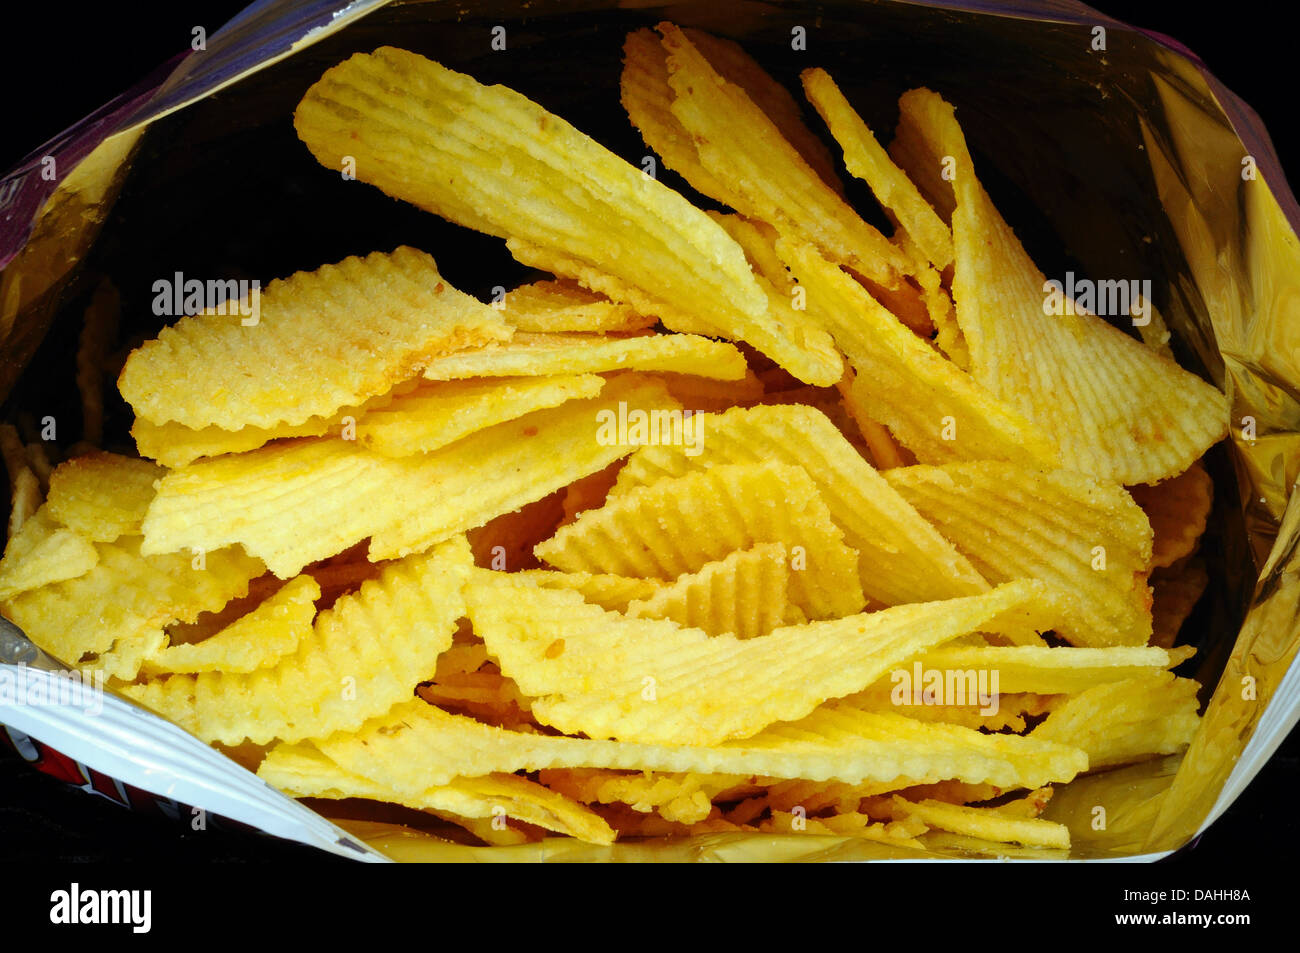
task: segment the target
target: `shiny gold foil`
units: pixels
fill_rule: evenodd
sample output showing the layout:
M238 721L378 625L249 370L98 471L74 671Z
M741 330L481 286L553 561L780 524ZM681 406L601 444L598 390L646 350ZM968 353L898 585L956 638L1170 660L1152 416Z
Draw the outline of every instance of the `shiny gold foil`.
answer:
M291 56L155 124L150 134L171 136L166 147L134 149L142 129L109 141L63 183L45 207L27 248L0 276L0 388L6 394L59 308L70 306L69 282L101 233L114 228L113 207L120 185L155 175L170 148L196 150L180 173L194 176L196 221L222 212L203 204L204 163L227 161L235 132L244 150L264 131L269 145L253 159L306 173L315 164L287 133L293 104L309 82L352 52L392 42L487 80L512 84L636 163L643 148L618 107L618 53L625 31L665 18L734 37L793 88L799 67L818 65L829 69L875 129L892 129L898 93L925 84L954 101L992 195L1049 275L1072 266L1097 276L1151 278L1181 363L1211 378L1233 401L1231 439L1208 455L1217 490L1209 550L1212 588L1184 634L1199 646L1193 666L1207 704L1201 729L1187 753L1086 776L1058 790L1045 815L1071 827L1074 859L1146 856L1178 849L1203 827L1270 702L1282 707L1261 750L1272 750L1294 721L1300 698L1275 696L1300 644L1300 512L1290 504L1300 458L1300 246L1277 198L1287 187L1260 172L1198 67L1177 52L1070 3L1057 3L1064 24L885 2L831 1L812 12L787 3L724 2L651 5L638 0L453 4L436 2L393 3L333 34L325 31L298 44ZM559 838L517 847L468 847L400 825L339 817L338 823L395 859L405 861L806 861L968 856L957 850L918 852L850 838L732 834L597 847ZM333 228L333 209L287 201L263 214L301 216L303 230ZM294 259L277 268L261 260L247 263L263 279L320 263ZM489 52L488 35L493 24L507 27L510 52ZM456 248L414 239L455 272ZM132 215L175 213L150 204L147 186L131 207ZM989 845L989 855L1034 857L1058 855ZM1093 19L1108 24L1107 49L1093 49ZM790 49L794 27L806 30L807 51ZM377 209L392 203L372 189L365 201Z

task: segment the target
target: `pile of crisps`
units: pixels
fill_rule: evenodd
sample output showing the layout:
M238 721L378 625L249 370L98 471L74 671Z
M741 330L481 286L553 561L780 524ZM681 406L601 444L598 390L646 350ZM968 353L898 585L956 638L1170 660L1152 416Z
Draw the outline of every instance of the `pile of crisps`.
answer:
M1198 726L1197 684L1168 671L1190 655L1174 638L1207 583L1197 551L1212 493L1200 457L1227 432L1224 395L1173 363L1158 319L1137 339L1089 313L1043 314L1044 279L981 187L951 105L926 88L906 92L888 152L824 70L803 73L804 91L842 151L846 171L868 184L895 227L887 238L846 203L835 162L790 95L733 42L666 24L627 37L620 97L649 148L699 192L734 211L708 213L520 94L387 46L334 66L305 94L293 122L318 162L461 225L502 238L517 261L552 273L487 305L451 287L427 253L404 247L295 274L264 289L257 323L217 312L187 316L128 354L117 387L134 410L138 459L80 446L59 466L5 431L15 502L0 577L0 606L39 646L72 666L105 671L115 688L238 758L291 796L396 804L453 823L468 843L517 844L557 833L593 843L726 831L863 837L906 848L1069 848L1068 828L1039 816L1055 788L1086 772L1183 750ZM95 297L78 361L90 441L102 433L101 355L111 342L112 301ZM977 698L978 674L997 675L995 696Z

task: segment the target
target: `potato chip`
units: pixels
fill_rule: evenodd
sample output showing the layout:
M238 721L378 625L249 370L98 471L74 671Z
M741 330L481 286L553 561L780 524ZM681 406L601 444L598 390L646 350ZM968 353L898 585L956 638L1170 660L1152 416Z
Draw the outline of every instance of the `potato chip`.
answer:
M1062 824L1037 818L1027 818L1011 816L994 808L974 807L950 804L934 800L910 801L896 795L893 802L898 813L905 817L919 818L929 827L1000 843L1012 843L1032 847L1068 850L1070 846L1069 830Z
M550 570L525 570L517 574L522 581L530 581L544 588L555 589L565 589L579 592L587 602L612 611L624 611L633 600L649 600L665 585L661 581L609 574L581 572L562 572Z
M713 799L724 792L745 784L748 778L738 775L635 773L630 774L590 769L554 769L539 772L539 781L554 790L583 803L626 804L633 810L642 813L656 812L666 820L684 824L693 824L706 819L713 811Z
M912 787L917 781L903 776L892 780L850 784L837 781L821 781L760 779L772 782L764 794L765 804L775 812L791 812L796 808L802 808L805 815L816 814L832 809L838 814L856 813L863 799Z
M698 191L706 195L715 196L724 193L726 186L713 178L700 161L691 136L672 113L670 108L674 93L668 83L667 54L657 35L650 29L640 29L627 34L623 49L623 69L620 80L620 100L633 125L640 131L643 141L658 154L667 167L677 172Z
M1039 471L1008 463L983 461L934 467L921 466L888 470L883 477L958 547L990 582L1029 577L1048 582L1063 614L1057 632L1073 644L1093 646L1146 644L1151 634L1150 591L1145 581L1151 557L1151 530L1144 514L1121 487L1068 471Z
M372 410L388 406L393 400L418 386L418 380L401 383L388 392L369 399L359 406L344 407L327 417L314 416L299 424L280 423L269 427L244 426L237 430L227 430L215 426L193 429L174 422L157 424L140 417L136 417L131 431L140 454L155 460L165 467L176 469L187 465L200 458L254 450L274 440L327 435L343 435L345 428L353 432L359 419Z
M897 442L888 429L871 417L862 403L854 397L853 383L856 375L850 367L837 387L845 410L854 422L867 448L866 453L877 470L915 464L915 457Z
M1155 647L1076 648L1072 647L950 645L926 652L917 659L923 672L964 673L988 672L990 685L996 672L996 690L1001 693L1034 693L1042 695L1079 692L1100 684L1142 676L1170 667L1182 661L1165 650ZM889 683L880 683L868 693L869 697L889 692L893 686Z
M22 440L14 426L8 423L0 423L0 456L2 456L10 487L11 509L9 516L7 538L11 539L17 535L23 523L37 512L44 501L44 488L40 479L34 471L28 458Z
M1154 485L1139 485L1129 488L1130 494L1147 515L1154 533L1153 551L1151 564L1153 568L1167 567L1193 552L1200 537L1204 533L1212 504L1213 484L1203 465L1198 462L1179 475Z
M1148 756L1174 753L1189 745L1200 723L1196 693L1200 685L1190 679L1176 678L1172 673L1161 671L1094 686L1071 698L1053 712L1032 733L1032 737L1055 741L1083 749L1088 753L1090 769L1129 762Z
M928 89L907 92L899 104L904 113L913 110L934 154L953 157L958 166L949 181L957 202L952 218L955 262L953 293L958 319L970 352L972 377L1056 438L1064 467L1126 484L1151 483L1182 472L1227 432L1228 403L1217 389L1095 315L1088 301L1066 301L1059 281L1054 290L1025 251L976 178L963 135L950 107ZM1096 307L1127 318L1127 308L1119 307L1121 285L1127 301L1128 281L1100 282L1100 293L1108 299Z
M1030 792L1023 797L995 806L994 809L1003 814L1018 817L1037 817L1043 812L1054 794L1054 789L1048 785Z
M769 461L802 466L826 504L832 520L844 531L845 542L858 551L862 589L870 598L885 605L927 601L982 592L989 586L971 564L858 454L824 414L802 405L735 408L718 415L707 415L697 421L703 428L702 452L692 457L679 447L661 446L639 449L620 472L612 498L615 502L632 489L719 464L746 464Z
M460 536L426 553L389 565L378 579L364 583L358 592L344 596L316 618L311 636L274 666L247 673L208 672L170 676L123 689L126 694L206 741L235 745L246 739L262 745L274 739L294 742L354 728L409 698L416 685L434 673L438 656L450 646L464 606L460 593L469 558L468 543Z
M787 302L762 276L750 275L767 300L767 308L758 316L742 313L726 298L710 302L707 306L708 319L699 316L707 309L701 301L696 311L688 311L675 299L671 302L653 296L577 259L512 238L506 243L513 256L523 264L571 277L587 287L641 310L656 314L665 327L673 331L701 336L722 337L747 343L775 360L800 381L819 386L829 386L843 374L843 362L829 334L788 311Z
M667 22L658 25L666 55L667 84L674 96L666 107L686 135L663 147L653 138L660 126L650 125L640 131L671 168L683 142L692 145L698 165L709 174L692 186L744 214L817 245L827 255L888 287L897 284L908 263L883 235L863 220L824 182L743 88L724 78L684 32ZM692 163L678 170L689 179ZM654 68L647 60L642 69Z
M925 304L928 316L935 328L934 344L957 366L964 371L969 371L970 365L968 349L957 320L953 303L948 290L944 287L943 278L933 267L923 264L924 255L906 232L900 229L892 239L912 261L923 262L915 268L915 280L920 287L921 297ZM952 272L950 266L944 274Z
M173 645L164 649L147 663L146 674L215 672L246 673L274 665L281 659L294 653L302 642L310 636L316 611L315 602L321 595L320 587L312 576L300 575L291 580L254 609L207 639L195 644Z
M501 827L508 819L528 823L591 843L608 844L614 840L614 831L590 810L562 795L527 779L508 774L453 779L449 784L431 787L417 796L404 796L388 790L374 782L346 772L315 749L300 745L277 745L258 768L258 776L292 796L337 799L356 797L393 802L416 809L446 812L469 818L492 819Z
M865 446L860 429L845 407L837 388L820 388L806 385L765 394L753 403L765 406L801 405L815 409L827 417L847 442L860 454Z
M600 509L589 510L534 549L539 557L564 571L608 573L672 580L736 551L764 542L784 542L793 559L789 598L812 618L830 618L860 611L865 602L858 580L858 554L844 543L842 531L834 525L813 481L802 468L771 463L715 466L620 493Z
M901 775L953 777L973 783L991 783L1007 789L1067 781L1087 768L1086 756L1076 748L1016 735L989 735L956 726L924 723L898 715L862 712L828 703L799 722L773 726L754 737L713 747L647 745L508 731L485 725L416 700L397 706L384 717L373 719L357 732L340 732L312 743L343 768L404 793L417 793L456 777L551 768L594 768L750 775L844 781L891 780Z
M7 527L7 539L12 540L30 518L43 506L44 496L39 480L31 469L24 467L11 477L11 507Z
M91 653L84 656L80 667L86 672L100 672L106 680L113 679L129 682L137 678L142 670L165 649L168 643L166 632L159 628L143 628L122 636L116 640L111 648L101 653Z
M945 162L946 155L939 148L933 131L942 128L951 107L937 95L911 90L900 96L895 135L888 149L891 158L908 176L945 224L951 225L957 201L950 177L956 173L956 156L952 156L953 162Z
M979 682L979 670L923 669L921 678L912 678L905 682L891 672L890 683L879 683L866 691L851 695L846 701L866 711L894 711L915 719L950 723L976 729L1022 732L1026 729L1026 715L1041 715L1049 709L1055 696L1044 696L1031 693L1000 693L989 675L985 687L991 691L985 693ZM943 679L927 683L926 676L931 672L939 672ZM913 673L912 666L900 666L895 672ZM955 688L957 697L948 696L949 684ZM974 679L967 677L966 671L974 672Z
M156 423L176 422L194 429L215 425L232 431L244 426L270 427L279 423L300 424L312 417L328 417L343 406L356 405L417 373L432 357L461 348L509 339L511 331L495 310L453 288L441 278L433 258L418 250L402 246L390 254L375 253L271 282L260 296L259 312L253 317L208 312L186 316L132 353L119 377L119 390L138 415Z
M539 721L565 732L653 744L709 745L750 736L774 722L801 719L823 701L859 691L918 653L1005 617L1023 615L1045 588L1027 580L964 599L908 605L830 621L778 628L765 636L742 640L729 635L713 636L663 620L633 619L583 603L576 593L522 586L507 575L479 572L465 589L471 623L501 667L533 699L532 712Z
M505 320L519 331L539 333L583 332L590 333L629 332L651 328L657 322L655 317L642 314L627 306L613 302L603 295L591 292L572 281L546 280L518 286L504 295L501 311Z
M1174 645L1181 629L1208 586L1209 578L1203 561L1193 560L1186 564L1159 571L1152 575L1153 599L1152 611L1153 621L1153 632L1150 644L1168 649Z
M852 394L871 418L880 422L921 461L939 463L957 459L1002 459L1053 465L1058 452L1045 432L999 399L913 334L846 273L820 255L814 247L780 240L776 248L806 291L806 318L829 331L856 371Z
M436 506L425 500L400 523L373 535L369 554L371 559L392 558L419 550L446 536L450 524L457 532L537 500L630 454L643 440L635 422L642 418L650 421L652 437L655 423L670 425L681 417L677 404L653 378L621 377L608 381L597 399L569 401L554 409L538 411L478 433L426 457L430 468L437 477L440 496Z
M570 278L677 329L705 325L751 344L812 378L826 376L831 355L808 355L799 335L769 314L767 301L734 241L685 199L520 94L500 86L487 87L415 54L385 46L369 54L358 54L328 71L306 94L295 112L295 129L319 162L338 170L345 155L354 159L357 178L452 221L508 240L508 247L519 261ZM629 233L638 235L637 254L623 254Z
M742 380L747 368L743 357L733 345L690 334L650 334L628 337L570 334L534 334L519 332L507 343L447 355L431 361L422 372L428 380L445 381L482 376L526 376L605 372L621 370L666 371L730 380Z
M687 27L681 31L723 79L740 88L777 128L785 139L825 184L839 195L843 195L843 186L839 179L837 168L829 150L805 124L801 107L787 89L770 75L738 44L728 39ZM658 43L651 32L650 37Z
M237 542L261 558L280 579L296 575L306 564L335 554L370 536L370 559L389 559L424 550L441 540L540 497L631 452L633 447L597 443L596 415L625 402L634 407L666 406L667 396L650 384L620 386L611 382L597 401L574 401L483 430L432 453L400 458L384 457L341 439L300 440L202 461L166 474L144 521L147 554L192 547L210 550Z
M471 434L503 422L516 419L534 411L558 406L568 400L596 397L605 381L594 374L578 375L513 379L452 381L428 384L399 397L384 408L367 412L356 425L356 438L365 447L386 456L401 457L436 450Z
M730 634L741 640L761 636L782 625L789 607L787 596L790 574L788 550L782 543L763 543L746 550L733 552L721 560L707 563L696 572L681 575L670 585L661 587L648 599L631 602L625 612L631 618L668 619L684 627L700 629L711 635Z
M867 183L883 207L889 210L931 264L941 271L952 262L953 253L951 232L908 177L890 158L861 117L853 108L828 73L819 67L802 71L801 78L805 93L824 121L843 151L845 166L851 174Z
M193 429L174 422L156 424L137 416L130 431L140 454L167 468L176 469L187 466L200 458L252 451L274 440L321 436L341 429L341 417L350 414L342 413L333 417L312 417L299 425L279 424L269 427L246 426L236 430L227 430L215 426Z
M76 354L76 380L81 399L83 440L97 446L103 443L104 403L104 359L116 340L121 311L119 290L105 277L97 286L85 311Z
M895 846L922 850L923 844L914 838L916 834L924 832L924 825L912 831L900 823L877 823L867 815L854 813L811 818L801 814L774 811L770 819L759 825L758 829L765 832L811 836L857 837Z
M165 643L162 628L175 621L192 622L202 613L216 610L247 592L249 581L263 573L263 564L235 547L195 555L187 552L142 557L139 537L126 536L113 543L94 544L99 557L93 568L78 577L24 592L3 603L3 613L37 645L58 660L73 666L97 667L94 659L118 646L136 646L130 658L142 663L148 646L159 650ZM126 679L135 677L128 663L115 669L114 676Z
M59 524L50 517L48 506L43 506L30 518L24 521L16 533L10 536L0 563L0 601L8 600L21 593L81 576L93 569L99 559L94 543L77 532Z
M52 470L46 504L53 519L95 542L111 542L124 535L138 535L146 512L155 492L154 484L165 472L150 462L106 452L95 452L68 460Z
M1170 344L1172 336L1162 315L1149 300L1141 297L1136 308L1131 309L1130 314L1139 315L1145 310L1147 319L1137 326L1143 343L1163 356L1173 359L1173 352Z
M19 423L23 429L26 443L19 446L27 465L38 478L43 489L47 488L50 475L53 468L46 442L41 437L33 419L28 414L19 414ZM58 449L54 446L54 452L57 458Z

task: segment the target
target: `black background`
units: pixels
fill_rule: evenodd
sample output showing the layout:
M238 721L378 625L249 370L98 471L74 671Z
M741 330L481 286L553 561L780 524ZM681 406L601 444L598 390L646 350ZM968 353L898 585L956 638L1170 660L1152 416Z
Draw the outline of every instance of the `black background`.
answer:
M238 3L188 3L174 4L16 4L5 10L0 26L0 89L4 89L4 108L0 116L0 170L6 168L188 46L193 26L203 25L210 34L243 6ZM304 862L328 864L334 876L341 864L318 852L255 835L211 830L197 834L164 819L137 815L38 774L15 759L0 757L0 862L141 860L155 865L182 862ZM1272 135L1284 168L1295 174L1300 165L1293 128L1295 83L1291 31L1286 28L1286 4L1251 3L1248 8L1168 2L1099 2L1093 5L1119 19L1168 34L1192 48L1224 83L1258 111ZM1260 857L1291 858L1300 846L1300 827L1293 806L1300 775L1300 738L1294 732L1241 798L1205 835L1169 861L1197 874L1215 874L1216 885L1233 886L1258 867ZM1149 874L1131 878L1140 887L1153 879Z

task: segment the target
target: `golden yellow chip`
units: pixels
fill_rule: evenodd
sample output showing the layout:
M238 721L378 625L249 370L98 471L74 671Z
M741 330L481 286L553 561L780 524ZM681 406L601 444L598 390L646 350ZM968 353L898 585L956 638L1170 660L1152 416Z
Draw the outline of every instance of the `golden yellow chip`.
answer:
M24 467L11 475L11 507L7 527L7 539L11 540L16 537L27 521L37 513L44 501L44 495L39 479L30 468Z
M1000 843L1012 843L1032 847L1068 850L1070 846L1069 830L1062 824L1037 818L1016 817L994 808L974 807L951 804L935 800L923 800L915 803L895 795L893 802L896 812L903 817L917 817L929 827Z
M892 780L850 784L838 781L825 781L758 779L769 783L764 794L765 805L775 811L792 812L796 808L802 808L806 815L833 809L837 814L856 813L863 799L911 787L917 783L915 778L899 777Z
M344 407L327 417L312 417L299 424L280 423L269 427L245 426L237 430L228 430L213 426L194 429L175 423L155 424L141 417L136 418L131 431L140 454L155 460L165 467L176 469L187 465L200 458L254 450L274 440L330 435L354 437L358 423L369 411L384 408L419 385L418 380L403 382L388 392L369 399L358 407Z
M145 669L150 676L167 673L198 673L206 671L245 673L273 665L284 657L292 654L311 633L313 620L316 614L315 602L321 595L321 588L311 576L303 575L294 578L250 612L201 642L168 646L147 662Z
M824 183L838 194L844 194L834 159L824 144L805 124L802 109L789 91L769 74L738 44L728 39L688 27L681 30L684 34L722 78L743 90L749 98L771 121Z
M600 817L578 803L525 778L507 774L455 779L445 785L433 786L415 796L405 796L345 771L317 750L304 745L281 745L274 747L256 771L261 778L293 796L338 799L355 797L393 802L416 809L450 813L468 818L491 819L494 828L504 828L509 820L520 821L596 844L611 844L615 833Z
M799 333L768 313L767 296L752 275L739 248L707 216L677 194L522 95L500 86L487 86L412 53L384 46L370 54L358 54L328 71L306 94L295 112L295 129L324 166L340 170L345 156L355 160L356 178L465 226L508 239L508 248L521 262L568 277L681 331L708 328L754 345L816 383L839 377L832 352L809 355ZM629 232L643 237L635 254L622 254Z
M951 233L906 174L895 164L827 72L819 68L804 70L801 77L805 93L825 122L844 153L845 166L851 174L867 183L882 206L892 212L929 262L941 270L952 262L953 253Z
M818 386L829 386L843 374L843 362L830 336L823 330L810 324L788 310L786 301L761 275L750 275L768 302L766 308L757 316L740 312L728 298L709 302L708 319L699 316L705 305L701 302L697 311L687 311L675 298L673 302L655 298L645 292L577 259L512 238L506 245L516 259L525 264L571 277L585 286L638 309L656 314L666 328L677 332L742 341L768 355L799 380Z
M895 439L888 429L871 417L863 403L854 396L853 384L856 376L851 367L837 386L845 411L856 425L866 447L866 453L877 470L882 470L914 464L916 458Z
M590 333L629 332L651 328L656 322L656 317L642 314L627 306L613 302L603 295L593 293L571 281L546 280L518 286L504 295L501 307L503 318L519 331L541 333L585 332Z
M843 270L820 255L814 247L779 240L776 248L798 279L805 294L806 318L829 331L856 371L852 394L870 417L886 425L895 437L922 461L939 463L959 459L998 459L1037 462L1050 467L1058 454L1047 433L979 384L910 331Z
M344 769L383 784L399 792L416 794L457 777L552 768L595 768L717 774L757 775L860 783L866 780L892 780L909 772L921 777L949 777L973 783L989 783L1008 789L1068 781L1087 768L1086 755L1077 748L1015 735L990 735L953 725L929 724L888 713L867 713L830 703L798 722L773 726L751 738L713 747L648 745L509 731L485 725L414 700L395 707L388 715L372 720L356 732L340 732L312 743Z
M920 850L924 846L915 837L926 830L923 824L912 828L903 823L877 823L868 815L856 813L838 814L826 817L808 818L804 813L794 814L774 810L770 819L761 823L757 829L764 832L810 836L856 837L894 846Z
M627 773L588 769L555 769L539 772L539 781L552 789L581 802L607 804L622 803L640 813L655 812L666 820L683 824L692 824L704 820L713 811L713 799L719 795L745 785L748 779L738 775Z
M620 80L620 99L632 123L640 132L644 142L658 154L667 167L677 172L697 190L706 195L716 196L725 192L725 186L713 178L700 161L691 137L670 110L674 93L668 83L667 54L657 35L650 29L639 29L628 34L623 47L623 69Z
M733 552L720 561L706 563L699 571L681 575L670 585L661 587L650 598L631 602L625 612L630 618L670 619L683 627L700 629L711 635L730 634L741 640L764 635L783 624L791 607L787 598L790 575L788 551L782 543L763 543L746 550Z
M683 447L659 446L638 450L620 472L612 501L635 488L721 464L750 464L764 461L801 466L811 478L835 523L844 531L845 542L858 551L862 589L873 600L885 605L927 601L986 591L988 584L964 557L862 458L824 414L805 405L742 407L696 419L703 430L700 453L692 456Z
M883 477L945 534L992 583L1027 577L1047 581L1062 612L1058 633L1073 644L1093 646L1145 644L1151 636L1150 590L1146 582L1151 556L1151 529L1144 513L1122 487L1069 471L1039 471L1014 464L984 461L933 467L920 466L888 470Z
M1051 713L1032 733L1032 737L1054 741L1083 749L1087 752L1091 769L1133 761L1147 756L1174 753L1189 745L1200 723L1197 696L1198 684L1190 679L1176 678L1172 673L1161 671L1094 686L1073 697Z
M292 577L309 563L333 555L370 536L371 560L395 558L412 553L534 500L631 452L634 446L600 442L596 425L598 413L616 414L620 401L638 409L671 407L668 397L654 384L610 382L597 400L573 401L483 430L432 453L400 458L385 457L339 438L296 441L198 462L165 475L144 522L146 553L167 552L190 546L209 550L239 542L281 578Z
M447 355L431 361L422 372L428 380L445 381L474 377L551 375L607 372L620 370L665 371L729 380L742 380L747 370L742 354L733 345L690 334L648 334L626 337L574 334L535 334L519 332L507 343Z
M923 664L919 671L912 665L901 666L890 673L890 679L850 697L847 701L867 711L894 711L912 718L956 724L978 729L1023 732L1026 727L1026 715L1042 715L1053 706L1055 697L1028 693L1011 693L1000 691L1000 676L996 679L987 671L982 678L980 670L928 669Z
M656 580L607 574L580 572L562 572L550 570L525 570L517 574L521 580L531 581L544 588L578 591L587 602L612 611L624 611L633 600L650 600L665 584Z
M451 381L427 384L397 398L383 408L367 412L356 425L356 438L361 445L385 456L400 457L436 450L464 437L503 422L516 419L534 411L558 406L568 400L596 397L605 381L592 373L579 375L512 379Z
M94 544L100 558L92 569L78 577L24 592L3 603L3 614L21 628L34 643L55 658L72 666L97 668L97 658L116 647L135 646L127 662L137 664L164 645L163 627L176 621L193 622L201 613L218 610L231 600L247 593L250 580L264 573L263 564L236 547L197 554L186 552L142 557L139 537L128 536L111 543ZM125 662L112 672L116 677L128 679L136 675Z
M92 570L100 559L94 543L77 532L55 522L49 515L48 506L43 506L21 524L17 532L9 537L0 564L0 601L8 600L21 593L47 585L77 578Z
M667 84L674 96L666 108L687 135L662 148L654 139L657 123L641 130L649 146L659 152L671 167L684 142L692 145L698 165L708 173L706 179L691 184L748 217L755 218L816 245L832 258L889 287L897 284L908 262L882 234L863 220L818 176L769 116L760 108L743 88L724 78L684 32L668 22L657 26L663 38ZM692 163L678 170L689 179ZM648 60L642 68L652 68Z
M300 424L312 417L328 417L341 407L356 405L415 375L432 357L460 348L509 339L511 330L496 311L445 283L430 255L403 246L390 254L374 253L363 259L354 257L268 284L255 315L202 313L185 317L131 353L119 379L119 390L138 415L156 423L176 422L196 430L210 425L232 430L245 426L270 427L279 423Z
M364 583L358 592L344 596L316 618L311 636L273 666L246 673L209 672L173 675L123 689L128 695L204 740L236 745L246 739L261 745L275 739L293 742L355 728L411 697L416 685L434 673L438 656L452 644L457 622L465 613L460 592L469 561L468 544L462 536L439 545L432 553L414 556L388 566L378 579Z
M67 460L51 472L47 497L48 514L56 521L97 542L111 542L122 536L139 534L144 516L155 494L154 485L164 472L161 468L147 461L105 452L95 452Z
M226 430L215 426L193 429L174 422L155 424L142 417L136 417L131 431L139 453L165 467L175 469L187 466L200 458L254 450L274 440L321 436L339 428L336 418L313 417L298 425L280 424L270 427L245 426L237 430Z
M1130 494L1147 515L1154 533L1152 568L1168 567L1193 552L1206 527L1213 500L1213 484L1203 465L1198 461L1181 474L1154 485L1138 485L1129 488Z
M938 151L933 132L945 122L945 110L950 115L951 107L939 97L926 91L910 90L899 98L899 117L894 136L888 149L891 158L909 177L943 221L950 225L957 202L950 178L957 172L955 155L949 163L944 153Z
M584 603L576 593L536 588L514 581L510 575L478 572L464 590L471 622L502 670L535 700L530 708L537 719L564 732L653 744L709 745L750 736L775 722L801 719L823 701L859 691L920 652L1004 619L1027 615L1045 591L1041 584L1023 580L980 595L942 602L914 604L828 621L778 628L767 635L744 640L728 635L713 636L663 620L634 619Z
M900 110L913 113L935 156L951 156L957 165L947 184L957 199L952 217L955 264L953 294L958 318L970 353L971 373L978 382L1056 438L1064 467L1125 484L1151 483L1184 471L1228 430L1228 403L1217 389L1094 314L1097 310L1127 320L1133 299L1128 279L1097 282L1097 302L1089 303L1094 282L1081 283L1077 307L1060 280L1053 287L1029 257L976 178L963 135L950 106L928 89L910 91L900 102Z
M1080 692L1097 685L1151 674L1173 666L1183 660L1158 647L1073 648L1067 647L950 645L927 652L915 660L922 674L921 691L925 690L924 680L933 677L928 673L939 673L946 683L955 677L969 686L972 676L978 682L979 673L984 672L993 691L1001 693L1032 693L1043 695ZM894 690L895 682L881 682L861 697L869 710L873 701ZM859 695L852 702L859 704Z
M562 570L646 577L669 581L757 543L784 542L791 557L790 599L812 618L831 618L859 611L865 603L858 577L858 557L833 522L814 482L802 468L774 463L749 463L711 467L620 493L599 509L589 510L534 549L540 558Z

